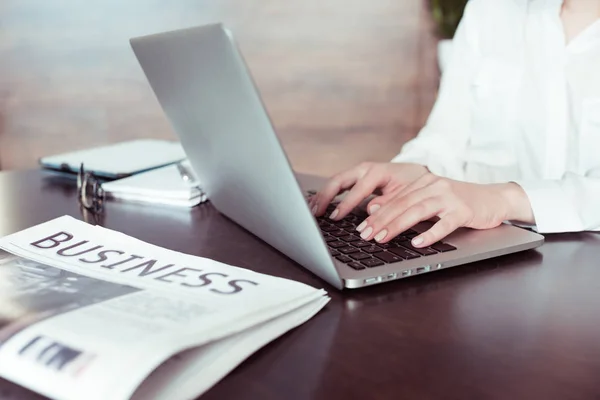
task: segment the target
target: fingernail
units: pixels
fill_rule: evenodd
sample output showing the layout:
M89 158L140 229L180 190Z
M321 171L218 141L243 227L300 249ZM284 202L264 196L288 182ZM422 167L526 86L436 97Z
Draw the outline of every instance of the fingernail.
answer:
M381 206L377 204L373 204L375 205L370 206L369 211L370 214L372 214L376 212L380 207Z
M413 246L418 246L424 242L422 241L424 241L422 237L418 236L419 237L415 237L412 241Z
M316 215L317 209L318 209L317 205L316 205L312 207L311 212L313 216Z
M356 231L361 232L364 230L367 224L367 221L366 220L364 221L356 227Z
M366 230L363 231L360 236L361 236L361 238L365 240L372 234L373 230L373 228L371 227L367 227Z
M375 241L379 242L383 240L387 235L388 231L385 229L381 231L374 237Z
M331 214L329 218L331 219L335 219L338 214L339 214L339 210L336 208Z

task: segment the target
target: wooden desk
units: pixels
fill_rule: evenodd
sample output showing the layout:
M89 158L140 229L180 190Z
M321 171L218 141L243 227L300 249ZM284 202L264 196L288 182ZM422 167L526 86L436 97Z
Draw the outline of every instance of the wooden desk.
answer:
M600 397L600 318L600 288L600 238L593 234L572 234L549 237L546 244L539 249L356 291L338 292L296 264L218 213L209 204L189 210L112 203L107 205L102 225L158 245L322 287L330 293L333 301L315 318L260 350L207 393L202 399L586 399ZM36 171L0 173L0 234L4 235L65 214L81 218L75 195L74 181L56 174ZM2 398L39 398L5 381L0 386Z

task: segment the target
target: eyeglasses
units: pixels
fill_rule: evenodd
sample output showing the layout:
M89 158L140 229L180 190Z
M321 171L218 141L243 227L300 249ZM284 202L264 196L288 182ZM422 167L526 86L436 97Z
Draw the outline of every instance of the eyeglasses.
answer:
M105 194L98 179L90 172L85 172L83 163L82 163L77 177L78 201L84 208L93 212L98 212L102 210L105 197Z

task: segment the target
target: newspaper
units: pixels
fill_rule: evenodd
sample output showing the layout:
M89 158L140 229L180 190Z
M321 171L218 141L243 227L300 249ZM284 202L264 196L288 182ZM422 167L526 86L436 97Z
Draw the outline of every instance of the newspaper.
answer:
M330 299L325 292L297 282L257 273L211 260L165 249L107 229L90 225L66 215L0 239L0 376L48 397L58 399L192 399L202 394L258 349L287 331L305 322L321 310Z

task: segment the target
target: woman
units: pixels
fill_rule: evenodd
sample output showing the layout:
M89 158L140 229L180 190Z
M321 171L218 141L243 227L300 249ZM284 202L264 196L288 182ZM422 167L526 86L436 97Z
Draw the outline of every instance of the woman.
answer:
M329 217L337 221L372 193L379 192L368 204L369 217L356 228L364 239L384 243L418 222L438 217L438 221L427 231L413 239L414 247L425 247L443 238L459 227L488 229L507 221L530 226L541 233L592 230L600 230L600 0L470 0L455 36L453 53L441 81L439 96L426 125L416 138L406 143L400 154L389 163L363 163L332 178L309 202L314 215L321 216L335 196L345 190L350 190Z

